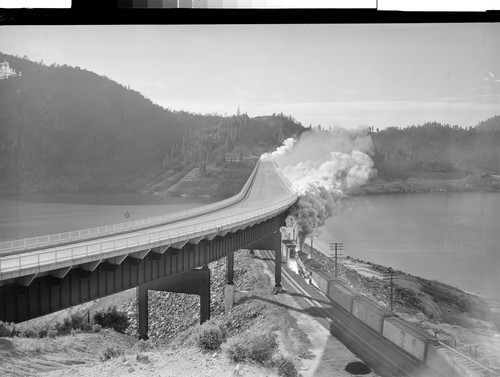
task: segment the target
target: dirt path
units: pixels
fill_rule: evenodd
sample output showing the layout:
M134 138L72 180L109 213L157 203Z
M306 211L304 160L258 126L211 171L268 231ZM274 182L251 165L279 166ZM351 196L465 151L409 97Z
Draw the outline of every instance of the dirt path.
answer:
M274 296L276 301L282 305L288 307L288 314L295 318L297 327L305 333L310 343L309 350L310 356L301 360L302 367L300 371L304 377L329 377L333 376L344 377L353 376L344 370L347 364L351 362L362 361L344 346L340 341L330 334L327 321L321 322L306 311L309 307L307 303L288 293L296 293L292 287L283 278L283 285L285 293ZM258 260L263 266L270 281L274 281L274 273L264 261ZM288 274L293 274L295 278L303 279L299 275L287 269ZM365 376L377 376L374 372Z

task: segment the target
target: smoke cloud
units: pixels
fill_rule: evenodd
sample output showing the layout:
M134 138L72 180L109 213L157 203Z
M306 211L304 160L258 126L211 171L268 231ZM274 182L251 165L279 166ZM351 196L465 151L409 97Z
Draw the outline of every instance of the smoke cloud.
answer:
M277 148L274 152L264 154L260 157L266 159L280 157L278 156L283 156L290 150L291 150L294 145L296 141L294 138L289 138L285 140L284 139L283 145Z
M313 230L323 225L327 218L335 214L339 207L340 200L348 190L365 184L376 173L371 157L373 145L370 136L363 132L339 129L334 131L309 131L301 135L298 140L288 139L272 153L265 154L262 158L273 158L299 194L299 201L291 210L287 223L297 229L301 248L306 237L311 234Z

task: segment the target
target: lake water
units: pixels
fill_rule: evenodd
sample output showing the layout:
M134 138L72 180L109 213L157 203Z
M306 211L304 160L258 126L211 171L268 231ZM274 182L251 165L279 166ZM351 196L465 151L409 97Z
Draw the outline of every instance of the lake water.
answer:
M94 194L82 193L59 193L55 194L32 194L4 196L0 197L0 241L4 241L58 233L124 222L162 215L201 206L215 202L217 199L210 198L160 197L135 193L98 193Z
M500 193L427 193L416 194L378 195L348 198L344 203L344 208L338 216L329 219L324 227L319 230L315 245L319 244L320 248L327 250L329 242L344 242L344 255L399 269L408 273L444 282L471 292L476 292L500 301Z
M315 245L327 251L329 242L344 242L344 254L401 270L413 274L442 281L466 290L479 293L500 300L500 193L426 193L422 194L377 195L351 198L344 202L344 208L338 216L329 219L324 227L319 230ZM111 224L155 216L196 207L214 202L212 198L161 197L131 193L60 193L56 194L35 194L0 197L0 241L38 236Z

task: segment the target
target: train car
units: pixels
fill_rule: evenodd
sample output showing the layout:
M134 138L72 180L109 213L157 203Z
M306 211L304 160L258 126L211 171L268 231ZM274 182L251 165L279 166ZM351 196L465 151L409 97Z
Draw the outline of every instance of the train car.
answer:
M325 271L321 269L312 269L312 278L316 284L317 284L320 289L320 291L326 295L328 297L329 293L329 289L330 281L335 279L332 275Z
M398 346L424 363L426 362L428 349L429 345L433 340L426 332L397 317L389 317L384 319L383 334L384 337L394 343Z
M327 297L342 307L351 314L352 312L352 304L355 293L343 284L338 281L331 280L329 285Z
M352 309L352 314L366 324L375 330L378 334L383 334L384 319L388 317L394 316L394 314L374 302L367 297L359 295L353 298Z

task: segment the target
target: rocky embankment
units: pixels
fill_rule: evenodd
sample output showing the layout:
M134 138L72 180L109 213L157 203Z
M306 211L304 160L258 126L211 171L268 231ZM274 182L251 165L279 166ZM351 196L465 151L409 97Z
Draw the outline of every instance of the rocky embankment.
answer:
M166 343L181 332L199 323L200 317L200 307L199 296L171 292L149 291L149 336L156 343ZM211 317L224 313L224 287L226 283L226 258L208 264L211 274ZM240 261L246 256L245 252L235 253L234 278L236 287L241 290L248 290L255 284L255 277L248 273L248 267ZM126 333L136 336L137 332L137 301L133 299L119 306L119 310L125 311L130 319L130 326ZM241 327L242 323L232 323L231 326L235 328ZM246 309L250 311L254 310L258 311L258 304L252 309Z

